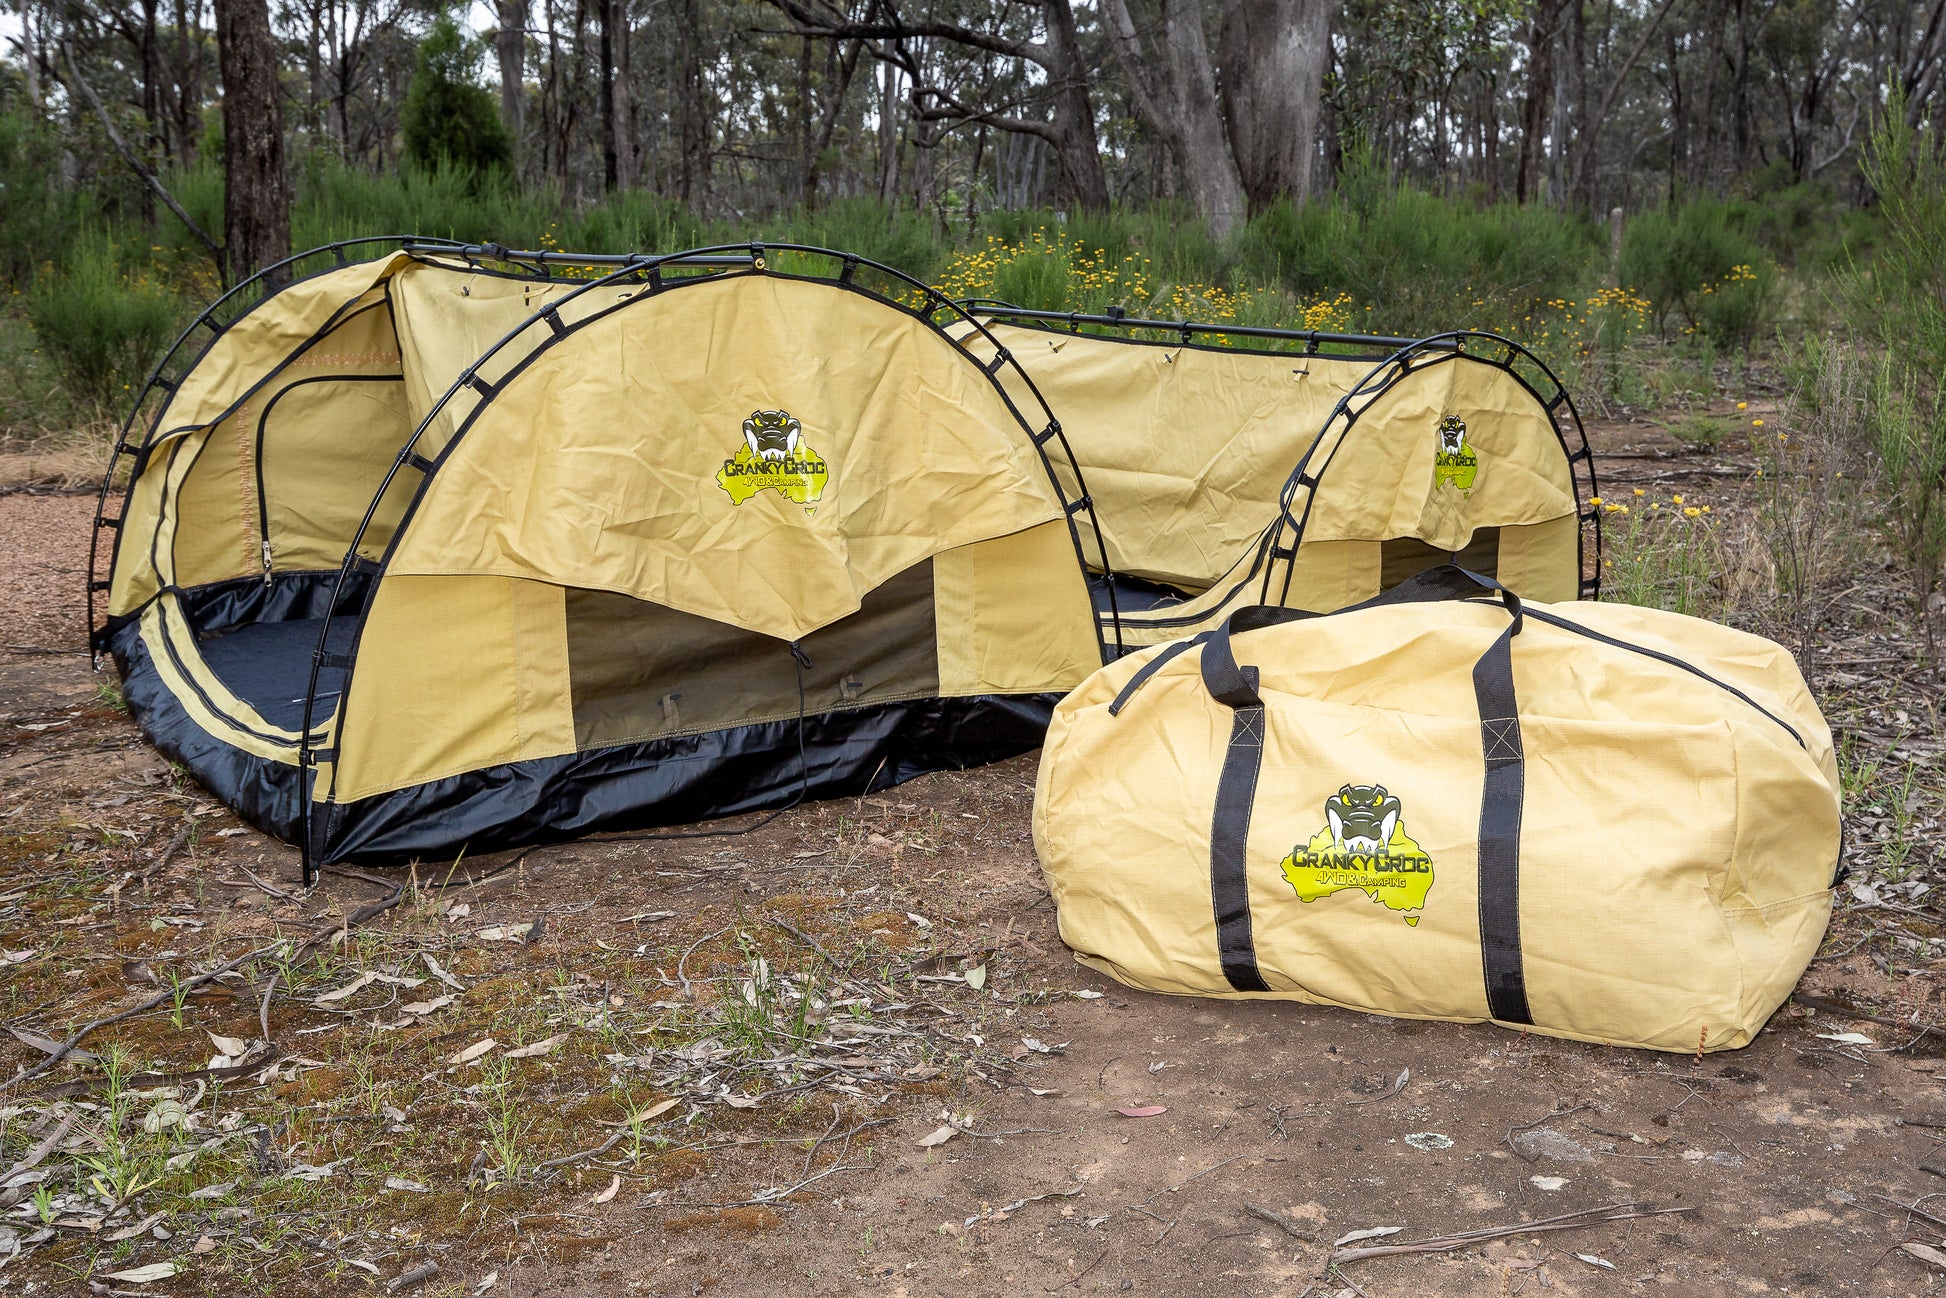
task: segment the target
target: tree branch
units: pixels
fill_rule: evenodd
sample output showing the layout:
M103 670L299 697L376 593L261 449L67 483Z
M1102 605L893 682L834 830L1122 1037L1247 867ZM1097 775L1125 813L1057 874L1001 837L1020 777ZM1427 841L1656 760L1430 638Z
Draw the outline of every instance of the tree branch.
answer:
M1102 0L1101 13L1110 34L1112 44L1125 75L1125 81L1139 114L1157 135L1174 142L1180 134L1180 115L1165 112L1150 93L1146 81L1151 72L1144 54L1142 43L1125 0ZM1165 90L1172 101L1180 102L1173 76L1173 69L1165 65L1162 70Z
M156 175L126 144L97 94L81 75L75 60L71 43L63 40L62 47L70 86L86 99L106 132L112 145L124 161L184 224L209 252L221 279L226 274L226 260L223 247L204 230L164 186Z
M951 22L906 20L894 14L886 19L862 22L821 18L796 0L769 0L792 22L792 34L817 39L901 40L915 38L941 39L961 45L1031 62L1046 69L1051 61L1051 54L1044 45L1034 42L1017 41Z

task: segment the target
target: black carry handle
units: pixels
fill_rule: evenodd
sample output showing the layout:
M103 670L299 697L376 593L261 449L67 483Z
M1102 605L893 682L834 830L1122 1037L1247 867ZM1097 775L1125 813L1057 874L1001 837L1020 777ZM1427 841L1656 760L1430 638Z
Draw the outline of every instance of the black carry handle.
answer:
M1484 980L1490 1017L1506 1023L1532 1023L1525 988L1519 917L1520 832L1524 799L1524 756L1511 663L1511 642L1523 627L1523 608L1518 596L1491 578L1448 564L1427 570L1375 598L1341 612L1386 605L1464 599L1495 592L1510 615L1508 625L1474 665L1473 680L1481 728L1484 775L1477 853L1479 922ZM1212 698L1233 710L1231 732L1218 785L1211 831L1211 890L1221 968L1236 991L1269 991L1257 964L1249 902L1247 843L1263 754L1265 718L1257 667L1238 664L1230 638L1236 633L1327 615L1271 606L1241 608L1217 628L1175 648L1170 657L1200 643L1202 679ZM1140 681L1132 681L1114 706L1117 711Z
M1523 623L1523 608L1518 596L1494 579L1448 563L1421 572L1372 599L1326 614L1270 605L1254 605L1238 609L1216 628L1188 642L1179 642L1184 650L1201 642L1203 681L1213 698L1234 708L1259 703L1254 686L1245 682L1231 643L1233 634L1322 617L1333 617L1376 607L1467 599L1486 593L1497 593L1513 618L1507 636L1518 635ZM1132 679L1125 693L1138 684Z
M1236 633L1394 604L1463 599L1487 592L1501 592L1518 624L1522 615L1518 599L1497 581L1450 564L1425 570L1372 599L1326 614L1275 605L1252 605L1239 608L1215 628L1166 645L1132 675L1108 706L1109 715L1118 716L1144 685L1173 659L1194 648L1204 648L1204 681L1213 696L1224 702L1233 697L1248 703L1255 695L1244 689L1228 637ZM1213 653L1209 646L1220 640Z

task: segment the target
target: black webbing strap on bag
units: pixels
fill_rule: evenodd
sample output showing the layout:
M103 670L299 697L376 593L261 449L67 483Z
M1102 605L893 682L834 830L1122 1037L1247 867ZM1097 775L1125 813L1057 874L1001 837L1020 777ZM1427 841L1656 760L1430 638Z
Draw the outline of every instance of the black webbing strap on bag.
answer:
M1511 643L1523 624L1521 601L1497 581L1448 564L1420 574L1376 598L1339 612L1392 604L1441 601L1498 593L1511 617L1508 626L1475 664L1473 675L1485 771L1478 843L1479 920L1485 985L1491 1018L1507 1023L1532 1023L1526 996L1519 919L1520 835L1524 794L1524 759L1511 664ZM1211 830L1211 890L1222 971L1234 990L1269 991L1257 964L1249 902L1247 847L1265 737L1265 714L1256 667L1238 665L1231 641L1232 634L1319 616L1302 610L1257 606L1241 609L1202 638L1202 679L1212 698L1233 710L1231 733L1219 779Z
M1259 677L1256 667L1239 667L1230 648L1227 623L1205 643L1201 660L1204 684L1216 701L1232 709L1232 726L1218 782L1210 838L1210 877L1220 962L1223 974L1233 988L1240 991L1269 991L1257 966L1250 910L1247 855L1249 831L1261 766L1264 737L1264 707L1257 690Z
M1519 910L1520 844L1524 797L1524 753L1511 662L1511 639L1521 631L1523 616L1519 598L1500 587L1510 618L1509 625L1474 665L1473 681L1481 727L1484 775L1477 853L1479 921L1484 979L1490 1017L1503 1023L1532 1024L1525 986Z

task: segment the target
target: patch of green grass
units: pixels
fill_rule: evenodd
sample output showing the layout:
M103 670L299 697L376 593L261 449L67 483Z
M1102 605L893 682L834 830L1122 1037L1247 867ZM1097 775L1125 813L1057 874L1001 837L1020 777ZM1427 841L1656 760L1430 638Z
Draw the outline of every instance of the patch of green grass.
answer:
M1730 421L1705 414L1688 414L1669 424L1668 431L1671 436L1693 450L1707 451L1716 449L1734 426Z
M1645 493L1604 501L1602 596L1604 600L1641 605L1692 616L1711 617L1720 612L1722 601L1720 577L1724 567L1713 520L1698 506L1686 504L1681 494L1662 500Z

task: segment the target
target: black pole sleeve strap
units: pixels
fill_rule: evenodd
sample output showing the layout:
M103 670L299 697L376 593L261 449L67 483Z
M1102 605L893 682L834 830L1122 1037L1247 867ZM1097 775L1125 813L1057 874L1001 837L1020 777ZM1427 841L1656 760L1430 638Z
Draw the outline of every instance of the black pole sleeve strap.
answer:
M1519 598L1495 581L1450 565L1427 571L1367 605L1431 601L1497 592L1510 615L1509 624L1473 667L1473 681L1481 728L1484 775L1477 858L1479 926L1484 978L1490 1017L1505 1023L1526 1024L1533 1022L1526 995L1519 915L1520 840L1524 798L1524 757L1510 650L1525 616ZM1199 638L1203 681L1213 700L1232 710L1231 731L1218 781L1210 840L1211 892L1221 967L1227 981L1237 991L1268 991L1256 959L1249 899L1248 838L1261 769L1266 722L1256 667L1238 665L1230 634L1312 616L1294 610L1249 608Z

